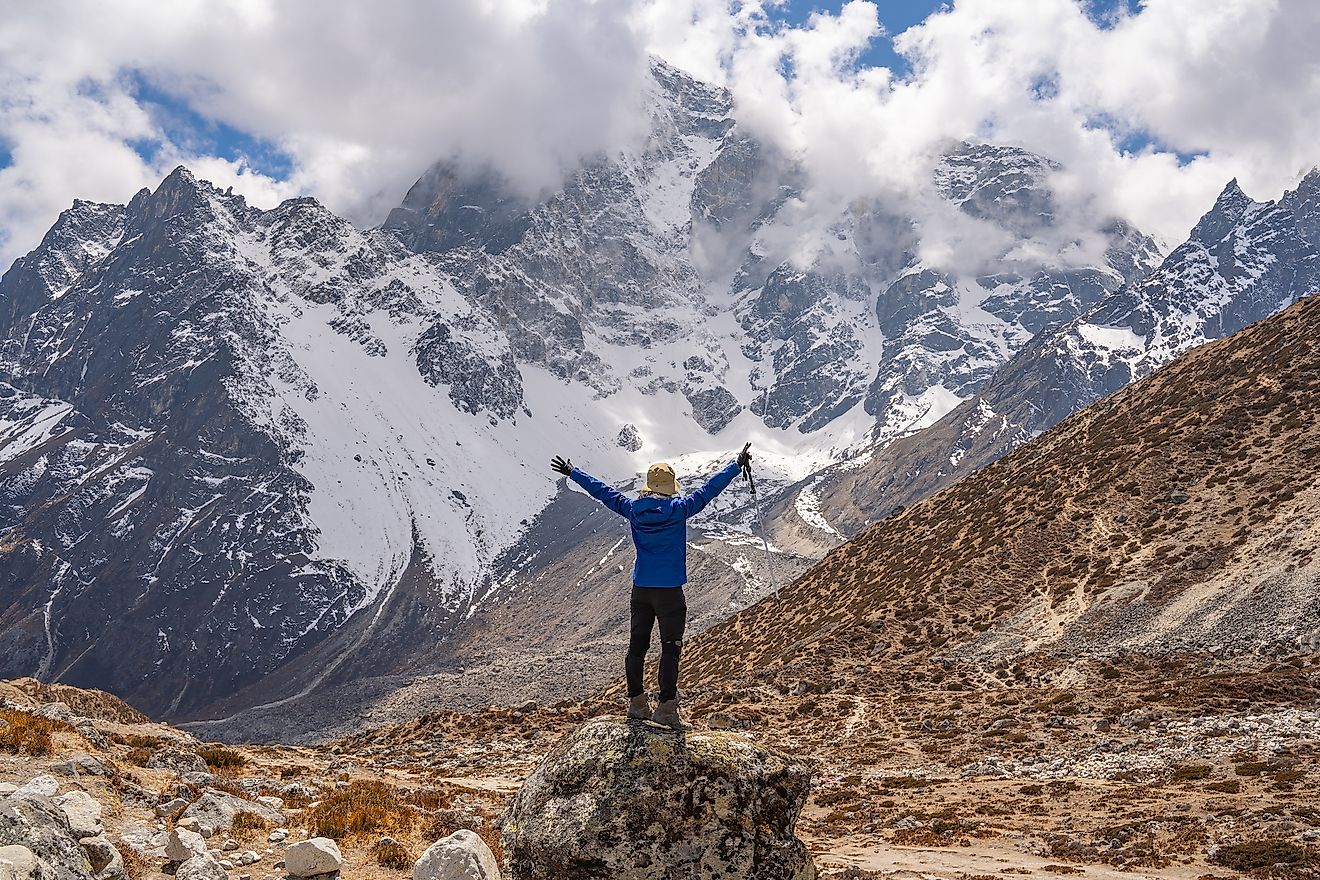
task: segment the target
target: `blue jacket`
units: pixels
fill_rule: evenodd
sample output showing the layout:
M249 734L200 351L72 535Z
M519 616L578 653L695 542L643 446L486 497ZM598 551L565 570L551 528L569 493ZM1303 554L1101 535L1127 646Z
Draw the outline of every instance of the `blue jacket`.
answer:
M630 499L610 486L575 467L568 477L612 511L629 520L633 542L636 549L636 560L633 572L633 584L640 587L680 587L686 583L687 519L697 514L725 489L739 472L737 462L731 462L699 488L685 496L670 498L650 496Z

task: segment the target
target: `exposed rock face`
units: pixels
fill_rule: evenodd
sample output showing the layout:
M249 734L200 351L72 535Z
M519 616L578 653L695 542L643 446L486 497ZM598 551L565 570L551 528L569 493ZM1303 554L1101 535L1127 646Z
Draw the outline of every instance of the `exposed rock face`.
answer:
M1073 316L1060 312L1047 316L1051 326L1038 334L965 401L934 425L891 443L860 468L842 468L825 476L821 494L828 520L848 536L899 506L913 503L1009 452L1075 412L1145 376L1197 346L1230 335L1320 289L1320 171L1314 171L1276 202L1254 202L1232 181L1183 242L1154 272L1109 294L1093 290L1077 302ZM1075 276L1068 284L1074 292L1083 289Z
M503 839L507 876L513 880L549 880L565 877L607 880L813 880L817 875L810 855L793 830L808 793L810 773L801 762L755 745L744 736L726 732L674 732L644 723L599 719L589 722L558 744L524 784L505 818Z

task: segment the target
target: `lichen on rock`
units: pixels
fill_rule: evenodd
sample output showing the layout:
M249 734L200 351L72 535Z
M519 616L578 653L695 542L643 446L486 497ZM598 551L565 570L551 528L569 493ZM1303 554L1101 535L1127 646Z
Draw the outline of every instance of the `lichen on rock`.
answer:
M600 718L583 725L556 746L524 784L504 818L503 842L508 880L547 880L564 877L619 880L814 880L816 873L810 854L793 829L807 798L811 774L804 762L761 747L742 734L724 731L677 732L646 723Z

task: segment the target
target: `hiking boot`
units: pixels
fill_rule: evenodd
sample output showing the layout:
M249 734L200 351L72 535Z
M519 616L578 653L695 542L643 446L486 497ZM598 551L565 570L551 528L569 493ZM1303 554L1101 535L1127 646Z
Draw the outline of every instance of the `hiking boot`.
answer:
M651 717L652 721L658 724L680 730L684 727L679 711L679 704L678 699L660 702Z
M628 716L630 719L651 720L652 714L648 698L644 693L630 698L628 708Z

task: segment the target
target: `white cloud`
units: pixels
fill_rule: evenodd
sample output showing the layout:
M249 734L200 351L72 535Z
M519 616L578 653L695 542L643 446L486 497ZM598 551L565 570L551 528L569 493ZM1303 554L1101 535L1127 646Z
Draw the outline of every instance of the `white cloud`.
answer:
M1274 197L1320 158L1320 5L1310 0L1147 0L1140 12L1101 29L1074 0L959 0L895 40L915 71L903 78L882 69L857 69L853 59L883 32L875 3L853 0L796 28L776 27L765 3L712 0L483 0L434 4L393 0L363 4L340 0L195 0L187 3L0 0L0 144L14 155L0 179L0 264L26 251L74 197L123 201L180 162L262 204L306 191L361 223L378 222L429 162L454 153L473 163L490 162L528 191L552 184L584 154L621 145L643 125L637 98L649 51L734 91L742 124L802 163L810 182L794 212L789 248L809 259L812 240L857 196L879 196L922 220L924 248L933 253L993 253L993 237L932 203L927 185L932 159L950 139L970 137L1017 143L1060 160L1067 168L1057 181L1073 224L1064 235L1082 237L1108 213L1122 216L1176 243L1231 176L1258 198ZM272 180L238 159L218 157L137 99L141 78L211 119L274 145L293 160L287 179ZM1115 144L1138 130L1197 158L1184 166L1166 152L1123 153ZM129 146L145 140L160 144L148 162Z

